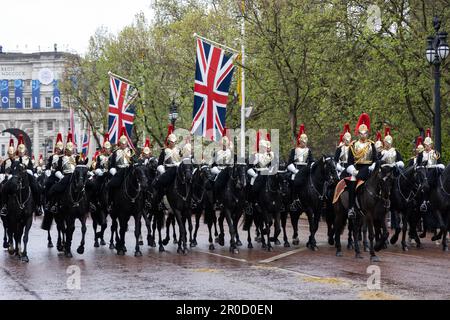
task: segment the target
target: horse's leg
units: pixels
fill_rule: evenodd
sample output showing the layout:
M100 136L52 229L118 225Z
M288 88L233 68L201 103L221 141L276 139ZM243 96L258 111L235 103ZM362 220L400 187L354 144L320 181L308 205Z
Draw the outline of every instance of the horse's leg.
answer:
M48 238L47 236L48 243L47 247L49 248L53 248L54 246L52 242L52 238L51 237L49 229L47 232L48 234Z
M218 218L219 230L220 230L219 233L217 242L218 242L220 246L224 246L224 222L225 216L224 209L222 209L220 213L219 220Z
M182 214L179 210L175 209L174 210L175 217L179 227L179 231L180 235L178 245L177 253L181 253L185 254L187 253L186 240L186 231L184 223L183 224Z
M175 217L172 217L172 221L173 237L173 243L176 244L178 243L178 240L181 240L181 236L180 234L180 239L177 240L176 230L175 225L176 221Z
M104 239L104 235L106 228L107 230L107 225L106 212L103 212L103 216L104 218L101 225L101 229L99 239L100 237L100 245L105 247L106 243Z
M4 231L3 244L3 248L6 249L7 249L9 245L7 237L7 230L4 224L3 227Z
M292 228L293 226L293 231L294 231L292 239L293 239L293 245L299 245L298 224L300 215L300 213L299 212L292 212L290 213Z
M86 216L84 215L82 215L79 219L81 223L82 238L79 247L77 248L77 252L78 254L82 254L84 253L85 237L87 228L86 225Z
M189 238L190 248L195 247L195 245L193 243L193 231L192 216L192 212L189 212L188 216L185 217L186 220L187 218L189 234Z
M351 228L351 224L349 222L348 227L348 236L347 249L349 250L353 250L354 248L353 232Z
M119 238L116 244L117 255L121 255L121 256L125 255L125 238L128 225L128 221L129 217L124 217L123 214L119 216Z
M30 216L27 220L26 222L25 229L23 237L23 242L24 244L23 251L21 254L21 260L24 262L29 262L29 259L27 253L27 247L29 236L29 231L31 227L32 223L32 216Z
M71 247L73 236L73 235L75 228L75 218L70 217L71 213L68 213L68 217L66 219L67 226L66 227L66 237L64 247L64 252L66 257L71 258L72 258ZM64 238L64 234L63 232L63 236Z
M152 247L156 247L156 240L155 242L156 237L157 221L157 213L154 213L152 219L154 219L149 221L152 221L152 236L150 238L150 244Z
M163 241L163 245L167 245L169 243L170 239L170 229L172 217L172 215L169 211L169 213L166 220L166 226L165 224L166 230L166 236L164 240Z
M394 211L392 217L393 217L393 221L391 222L391 226L394 225L395 227L395 231L393 236L391 237L390 242L392 245L396 243L399 235L402 230L402 228L400 228L399 218L400 212L396 211ZM403 212L402 215L403 217Z
M315 214L311 208L307 208L307 210L306 210L309 226L310 235L308 241L306 245L307 247L314 251L318 250L318 248L316 244L316 241L314 236L316 228L316 217L314 216Z
M360 244L359 235L361 232L361 230L362 226L360 220L359 222L360 217L356 217L356 218L352 220L352 222L353 226L351 228L353 233L354 245L355 254L355 258L362 258L361 252L360 249Z
M334 217L332 213L332 210L328 210L326 216L325 215L327 226L327 230L328 244L330 245L334 245L334 236L335 234L333 221L334 219Z
M115 216L111 216L111 225L110 229L111 233L109 249L113 250L114 249L116 248L114 244L114 235L117 234L117 227L118 227L117 223L117 219ZM116 244L117 246L117 243Z
M208 242L209 240L209 250L213 250L215 249L213 241L212 232L212 227L216 220L215 214L215 210L208 210L208 208L205 212L205 217L207 221L207 223L209 235Z
M193 247L197 246L197 235L199 227L201 215L202 213L202 211L200 210L195 213L195 226L193 238L191 246L192 245Z
M140 212L134 215L135 225L135 229L134 231L136 240L135 251L135 257L139 257L142 256L142 252L140 250L140 245L141 227L142 225L141 220L142 216Z
M402 215L402 240L401 242L403 251L408 251L408 246L406 240L406 235L408 231L408 223L407 214L405 211Z
M282 213L280 219L281 219L281 223L283 232L283 235L284 247L290 247L290 245L288 239L286 230L287 218L288 211L286 211Z
M339 203L339 211L335 214L334 229L334 239L336 250L336 256L339 257L343 256L340 238L342 233L345 226L344 210L343 206Z
M278 241L278 236L279 236L281 232L280 221L280 213L277 209L277 213L276 211L273 221L274 219L274 234L273 238L270 238L270 241L274 242L275 245L279 245L281 244L279 240Z
M242 215L242 211L240 209L237 214L236 214L233 219L234 231L235 229L236 245L239 246L237 247L242 246L242 242L240 241L238 228L239 224L239 221Z
M362 227L363 241L363 248L364 252L368 252L369 250L368 233L368 228L367 223L364 223Z
M380 261L378 257L376 255L374 249L374 226L373 221L370 217L370 219L366 219L368 220L366 224L367 225L368 233L370 244L369 248L370 254L370 261L373 262L378 262Z
M236 245L235 238L235 230L231 216L232 216L232 214L231 210L227 207L225 206L224 210L225 212L225 218L226 218L229 229L230 237L230 252L234 253L238 253L239 251Z
M92 217L92 222L94 234L94 247L99 247L98 237L97 230L97 223L96 218Z
M446 226L444 223L440 210L436 210L436 216L439 227L439 233L436 233L436 228L435 231L435 235L430 239L433 241L437 241L441 239L442 238L444 229L446 230Z

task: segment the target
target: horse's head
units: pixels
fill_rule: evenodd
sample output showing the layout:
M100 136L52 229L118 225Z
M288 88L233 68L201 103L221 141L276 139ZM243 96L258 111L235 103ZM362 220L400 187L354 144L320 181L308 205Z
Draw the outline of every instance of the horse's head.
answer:
M76 166L74 171L72 175L72 179L74 187L74 191L77 192L81 192L84 188L87 182L88 178L88 173L89 169L87 165L83 164L80 164Z
M280 193L282 197L285 197L290 195L290 181L292 173L286 170L284 167L282 170L280 166L280 170L277 172L278 182L279 180Z
M189 184L189 186L192 182L193 176L193 166L191 158L184 158L178 168L177 173L183 184Z
M388 200L390 196L390 194L394 179L394 169L395 167L391 164L387 164L382 161L378 162L377 161L374 171L378 178L378 187L380 194L380 195L383 199Z
M430 188L427 176L427 169L425 166L419 165L421 166L416 166L414 170L414 180L417 187L418 185L419 190L423 192L424 193L428 193L430 190Z
M158 159L154 158L156 157L152 157L147 161L146 165L150 171L155 172L156 172L156 170L158 166Z
M324 155L322 155L322 160L324 168L325 178L327 182L331 185L332 185L336 184L339 180L339 178L336 167L336 164L333 157Z
M238 163L233 166L233 167L231 175L231 178L234 182L235 188L239 190L241 190L245 188L247 183L246 178L246 171L247 165L244 163Z
M17 163L12 169L13 178L11 180L11 188L16 192L20 191L20 189L21 189L28 186L29 185L27 169L25 165L21 163Z
M139 162L134 163L130 168L130 172L131 178L134 184L138 185L142 188L146 189L148 187L147 168L143 163L138 161Z

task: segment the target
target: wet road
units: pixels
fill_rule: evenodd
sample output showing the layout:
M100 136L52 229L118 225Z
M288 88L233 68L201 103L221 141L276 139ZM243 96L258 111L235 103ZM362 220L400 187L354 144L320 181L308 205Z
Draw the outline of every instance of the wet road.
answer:
M74 257L70 259L57 252L56 248L47 249L46 233L39 228L42 219L36 218L30 232L29 263L24 263L11 256L4 249L0 254L0 299L203 299L420 299L450 299L450 255L428 238L423 240L424 250L411 246L409 251L403 252L400 245L391 246L377 255L382 259L375 265L379 267L380 289L376 287L377 269L368 284L372 271L368 253L364 253L364 259L355 259L353 252L344 248L344 257L335 257L335 249L326 243L326 224L322 222L317 238L319 250L314 253L305 247L308 234L307 220L300 219L300 245L287 248L276 246L273 252L262 251L258 243L254 243L255 249L248 249L245 241L238 254L231 254L226 246L221 248L217 243L214 251L208 251L207 226L202 224L199 231L198 246L192 249L184 256L176 253L176 246L171 242L164 253L159 253L157 248L142 246L143 257L134 257L133 221L130 222L127 237L128 253L124 256L118 256L106 246L94 249L92 225L89 219L85 253L81 256L75 252L81 238L79 222L75 232L73 250ZM52 233L56 244L56 231L53 225ZM241 239L246 239L246 233L240 231ZM105 235L109 239L109 228ZM293 235L290 228L288 234Z

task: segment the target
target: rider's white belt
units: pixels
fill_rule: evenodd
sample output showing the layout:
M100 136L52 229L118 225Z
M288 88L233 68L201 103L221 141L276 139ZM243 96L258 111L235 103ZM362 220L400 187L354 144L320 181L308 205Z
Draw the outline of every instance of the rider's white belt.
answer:
M117 165L118 168L125 168L129 167L129 165Z

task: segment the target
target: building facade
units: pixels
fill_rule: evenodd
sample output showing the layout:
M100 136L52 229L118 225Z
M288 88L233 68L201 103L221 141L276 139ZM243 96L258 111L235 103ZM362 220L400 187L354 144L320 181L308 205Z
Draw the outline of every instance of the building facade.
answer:
M62 79L69 54L61 52L15 53L4 53L0 51L0 157L5 158L11 132L22 132L29 136L31 143L29 152L37 158L42 154L46 159L53 150L57 133L61 132L65 140L70 124L70 100L60 94L60 80ZM75 122L80 120L75 114ZM17 137L15 137L15 146L17 146Z

